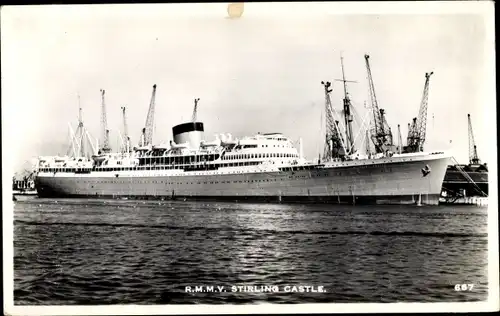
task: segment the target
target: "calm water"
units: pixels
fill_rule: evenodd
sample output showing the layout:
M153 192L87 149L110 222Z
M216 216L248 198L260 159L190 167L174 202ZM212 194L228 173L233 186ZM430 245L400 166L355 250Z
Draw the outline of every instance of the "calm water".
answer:
M383 206L361 207L330 205L297 205L138 201L60 200L33 199L15 204L14 240L15 304L170 304L185 303L202 304L271 302L279 303L335 302L460 301L487 300L487 210L479 207L417 207ZM233 286L277 286L279 292L242 292L233 292ZM285 292L285 286L323 286L324 292ZM186 286L214 286L214 292L202 293L186 292ZM453 286L458 283L473 283L473 291L457 292ZM225 291L219 292L217 286L224 286Z

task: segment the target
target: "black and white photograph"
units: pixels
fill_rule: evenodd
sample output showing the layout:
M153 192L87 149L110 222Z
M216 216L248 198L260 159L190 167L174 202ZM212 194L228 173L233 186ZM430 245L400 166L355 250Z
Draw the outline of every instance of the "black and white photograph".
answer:
M499 307L497 158L494 8L492 1L352 2L259 2L12 5L1 7L1 25L4 312L11 315L168 314L259 313L464 312L497 311Z

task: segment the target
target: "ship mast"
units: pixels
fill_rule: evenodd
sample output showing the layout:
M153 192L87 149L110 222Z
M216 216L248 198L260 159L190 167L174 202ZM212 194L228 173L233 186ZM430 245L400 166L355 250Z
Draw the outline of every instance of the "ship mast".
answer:
M342 81L344 89L343 110L344 117L346 129L345 133L346 135L346 147L348 150L348 154L351 154L355 152L353 136L352 128L353 116L351 113L351 102L347 90L347 82L356 83L358 82L354 81L346 80L345 75L343 60L343 56L341 55L340 60L341 58L342 79L336 79L336 81Z
M85 130L83 120L82 109L80 100L80 96L81 95L77 94L78 102L78 125L76 130L73 134L73 132L70 125L71 135L71 145L69 149L67 155L72 149L73 153L73 156L77 156L82 157L86 156L85 153Z
M78 125L77 132L78 130L80 136L79 139L79 153L80 157L84 157L85 156L84 139L84 126L83 121L81 104L80 100L80 96L79 94L77 95L78 99L79 114L78 119Z

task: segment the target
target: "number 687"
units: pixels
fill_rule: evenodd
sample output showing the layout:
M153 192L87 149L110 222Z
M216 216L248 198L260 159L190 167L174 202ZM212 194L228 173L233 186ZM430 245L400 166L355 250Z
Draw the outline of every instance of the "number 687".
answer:
M473 289L474 285L472 284L456 284L454 287L455 291L471 291Z

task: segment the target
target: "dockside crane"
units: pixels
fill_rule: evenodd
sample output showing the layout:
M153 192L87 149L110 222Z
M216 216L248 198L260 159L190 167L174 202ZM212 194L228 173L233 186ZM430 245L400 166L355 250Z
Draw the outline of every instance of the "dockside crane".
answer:
M194 101L194 107L192 117L192 121L193 123L196 122L197 118L198 103L200 99L201 98L195 98Z
M109 130L107 124L107 116L105 100L105 90L101 89L101 136L103 140L103 146L100 150L101 153L109 153L111 150L109 142Z
M424 145L426 138L427 116L428 102L429 88L430 78L433 72L425 73L425 80L421 103L420 106L418 115L415 119L414 117L412 123L408 133L407 145L405 148L405 152L422 152L424 149Z
M122 111L123 126L123 130L125 142L123 150L125 152L130 152L130 138L128 132L128 127L126 117L126 107L121 107Z
M154 84L148 112L145 126L142 131L142 138L141 136L142 142L141 146L148 146L152 145L153 140L154 124L155 101L156 89L156 84Z
M321 81L322 86L323 84L325 95L325 106L326 128L325 141L323 157L324 160L328 161L336 158L340 158L346 155L346 151L344 146L339 128L338 121L334 120L333 114L333 110L331 102L330 94L333 90L331 88L331 82L327 82Z
M469 144L469 163L472 164L480 164L480 160L478 156L476 144L474 138L472 126L471 121L470 114L468 114L468 124Z
M371 127L371 139L375 146L376 153L384 153L390 150L392 151L394 146L393 144L392 133L389 127L385 117L385 110L379 108L372 76L371 71L369 60L370 55L364 55L366 68L367 69L371 106L373 113L373 123Z

